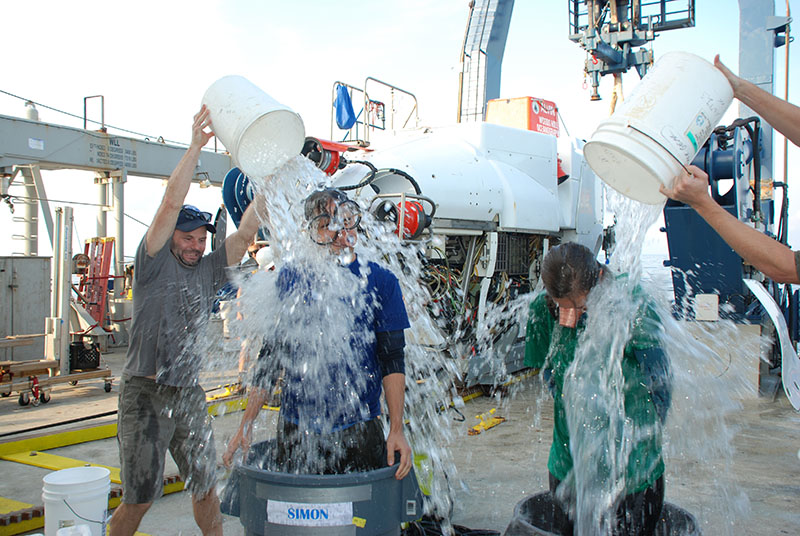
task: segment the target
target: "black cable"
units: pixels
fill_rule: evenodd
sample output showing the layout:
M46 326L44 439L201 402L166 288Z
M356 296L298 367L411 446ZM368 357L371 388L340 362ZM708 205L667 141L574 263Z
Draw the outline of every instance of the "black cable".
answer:
M348 164L361 164L370 168L370 172L365 179L356 185L342 186L338 188L344 191L361 188L370 184L375 180L378 172L385 172L398 175L404 178L412 184L417 195L421 195L422 192L420 187L416 180L407 173L401 170L394 168L386 168L379 170L370 162L366 161L349 161Z
M348 161L348 164L360 164L368 167L370 171L366 178L356 185L342 186L339 187L340 190L345 191L357 189L369 185L373 181L374 181L378 170L372 163L367 161L354 160L352 161Z
M463 413L457 408L453 406L451 409L457 414L457 416L452 419L457 422L465 422L466 419Z
M450 530L443 528L444 519L434 515L425 515L420 519L413 522L400 533L404 536L443 536L446 534L449 536L500 536L500 532L495 530L473 529L464 526L453 524L450 525Z
M732 139L731 133L737 128L742 127L746 129L751 139L753 150L754 185L751 189L754 195L753 204L753 215L751 219L757 222L762 218L761 213L761 171L760 136L760 125L761 119L757 116L753 116L746 118L741 118L734 121L727 127L717 127L712 131L725 141L725 145L722 149L727 149L727 142ZM755 126L750 126L751 122Z
M9 195L7 196L3 196L3 198L28 200L37 201L45 200L51 202L75 205L90 206L100 207L105 206L104 204L63 200L56 200L49 198L44 199L44 198L33 197L17 195ZM126 213L123 213L123 215L140 224L149 228L149 224L145 223Z
M407 173L403 171L399 170L395 168L389 168L380 171L387 171L387 172L399 175L407 179L411 183L414 188L417 195L421 195L422 192L420 187L416 181Z

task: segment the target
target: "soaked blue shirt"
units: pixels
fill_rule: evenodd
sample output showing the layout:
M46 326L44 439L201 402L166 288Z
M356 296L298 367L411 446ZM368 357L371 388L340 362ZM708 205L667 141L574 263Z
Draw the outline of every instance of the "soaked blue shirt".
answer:
M282 309L290 322L297 323L304 313L313 318L306 326L308 346L300 339L267 342L271 353L282 364L285 380L282 392L281 413L283 418L303 428L322 433L337 431L380 416L381 410L382 377L387 373L404 371L395 364L381 363L377 346L386 334L399 334L402 342L402 331L410 326L398 279L388 270L373 262L362 263L357 259L345 267L351 273L343 282L353 284L353 292L340 298L343 305L326 314L323 295L318 289L325 284L313 273L306 273L292 266L282 267L277 280ZM332 322L336 322L338 330L325 328ZM313 325L315 319L320 325Z

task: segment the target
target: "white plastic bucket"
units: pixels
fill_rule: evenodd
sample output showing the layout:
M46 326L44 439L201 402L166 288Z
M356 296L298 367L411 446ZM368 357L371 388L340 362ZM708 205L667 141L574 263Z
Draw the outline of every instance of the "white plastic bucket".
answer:
M202 101L209 110L215 134L230 153L235 165L250 177L264 177L272 174L290 158L300 154L305 138L303 122L299 115L276 101L248 80L240 76L231 75L219 79L208 88Z
M84 525L88 525L93 536L105 536L108 500L110 489L110 470L102 467L76 467L53 472L44 476L42 496L45 510L45 536L56 536L60 528Z
M76 525L75 526L62 528L57 530L56 536L92 536L91 528L85 524Z
M584 148L584 157L596 174L610 186L624 195L641 202L651 204L661 203L665 198L659 191L659 184L671 187L673 179L689 164L710 135L733 100L733 90L723 74L710 63L695 55L684 52L670 52L661 57L623 103L619 104L611 117L601 122Z

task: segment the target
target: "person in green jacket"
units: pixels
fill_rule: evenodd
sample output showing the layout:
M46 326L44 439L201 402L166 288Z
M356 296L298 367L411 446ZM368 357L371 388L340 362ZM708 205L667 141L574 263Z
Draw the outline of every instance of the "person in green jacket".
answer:
M661 428L671 401L669 365L660 343L663 327L650 299L625 276L612 276L589 249L576 243L565 243L550 250L543 261L542 278L546 291L535 297L531 304L526 337L525 366L540 368L554 398L554 429L548 464L550 489L554 497L554 523L561 534L572 535L579 517L578 534L587 531L586 523L594 524L590 531L618 535L653 535L663 505L665 468L661 451ZM593 514L580 516L579 497L591 497L583 508L595 508ZM588 320L596 321L595 327L610 326L599 333L585 332ZM593 496L585 492L593 486L605 488ZM616 380L611 366L622 372ZM587 467L576 466L575 460L582 460ZM602 299L608 307L598 303Z

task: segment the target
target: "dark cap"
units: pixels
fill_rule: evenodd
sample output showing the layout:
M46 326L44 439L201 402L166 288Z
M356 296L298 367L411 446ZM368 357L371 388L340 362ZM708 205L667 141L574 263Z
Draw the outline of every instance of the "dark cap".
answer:
M175 229L185 232L190 232L204 225L208 231L212 233L216 232L215 226L211 222L211 213L204 212L191 205L183 205L179 213Z

